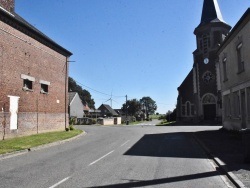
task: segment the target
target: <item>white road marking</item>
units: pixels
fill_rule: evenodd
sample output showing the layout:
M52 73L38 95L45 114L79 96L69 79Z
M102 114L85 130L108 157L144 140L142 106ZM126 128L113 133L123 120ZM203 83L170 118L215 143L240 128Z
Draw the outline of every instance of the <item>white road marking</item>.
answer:
M130 140L127 141L120 146L121 147L128 143Z
M66 181L70 178L70 176L66 178L65 178L57 183L50 187L48 188L54 188Z
M107 156L114 152L114 150L110 152L100 158L93 162L88 165L90 166L94 164Z

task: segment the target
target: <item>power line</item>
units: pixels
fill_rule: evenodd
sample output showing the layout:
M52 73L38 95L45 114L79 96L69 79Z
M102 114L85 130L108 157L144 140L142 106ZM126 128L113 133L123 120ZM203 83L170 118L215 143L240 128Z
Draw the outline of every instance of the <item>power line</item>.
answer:
M76 82L76 83L91 90L101 94L103 95L110 96L110 94L105 93L92 88L81 83L77 81ZM113 94L113 97L119 98L122 97L126 97L124 96L114 96Z

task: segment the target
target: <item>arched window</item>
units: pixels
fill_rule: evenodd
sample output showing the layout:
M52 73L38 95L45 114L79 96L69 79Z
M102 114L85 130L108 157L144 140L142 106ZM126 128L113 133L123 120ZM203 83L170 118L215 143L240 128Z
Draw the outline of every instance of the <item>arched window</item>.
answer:
M216 102L216 100L214 96L210 94L207 94L203 99L203 101L202 99L203 104L215 104Z

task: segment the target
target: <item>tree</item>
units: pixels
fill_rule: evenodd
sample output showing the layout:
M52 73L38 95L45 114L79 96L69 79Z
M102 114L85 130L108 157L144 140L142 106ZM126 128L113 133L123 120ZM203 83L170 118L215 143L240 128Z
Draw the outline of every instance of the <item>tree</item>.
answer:
M171 122L172 121L176 121L176 108L172 111L174 112L169 111L167 112L166 117L167 121Z
M83 90L81 86L77 84L75 80L73 78L69 77L68 80L68 91L71 92L69 91L73 92L77 92L84 105L87 103L90 108L95 109L95 104L94 99L91 98L91 94L86 90L84 88Z
M157 106L155 101L149 97L142 97L144 98L140 99L140 102L143 110L145 111L147 117L148 119L150 114L155 114L153 113L157 110Z
M128 115L134 116L141 110L141 106L140 102L136 99L131 99L133 100L128 100L127 103L127 109ZM124 103L122 107L122 109L125 113L126 111L126 103Z

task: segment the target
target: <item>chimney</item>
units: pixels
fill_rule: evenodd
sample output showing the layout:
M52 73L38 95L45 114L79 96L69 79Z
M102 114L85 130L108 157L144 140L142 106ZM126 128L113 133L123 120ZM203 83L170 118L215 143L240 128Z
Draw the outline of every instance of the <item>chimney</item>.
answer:
M15 5L15 0L0 0L0 6L6 10L11 13L14 13Z

